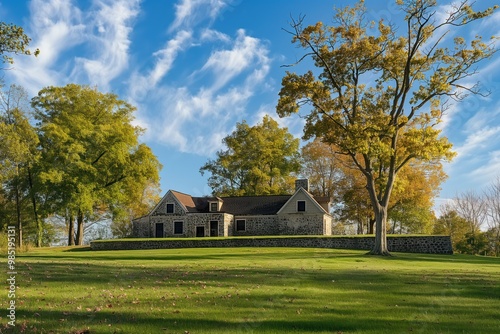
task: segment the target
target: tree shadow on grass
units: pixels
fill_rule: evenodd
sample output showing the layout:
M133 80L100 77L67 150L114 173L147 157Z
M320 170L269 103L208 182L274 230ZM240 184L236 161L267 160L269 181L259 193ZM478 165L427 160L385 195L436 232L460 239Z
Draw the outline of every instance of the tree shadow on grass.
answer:
M341 333L368 332L379 333L432 332L436 333L441 332L453 333L464 332L463 323L458 319L452 318L461 314L453 312L446 318L442 317L438 324L426 315L435 310L424 304L421 311L398 319L390 319L382 313L377 317L372 314L364 316L363 312L353 313L348 311L332 310L323 310L313 315L303 314L297 314L287 317L270 309L267 314L252 314L251 309L245 317L233 317L229 309L225 318L221 318L220 314L212 318L210 312L203 316L187 311L165 311L161 313L151 313L129 311L123 312L116 312L111 309L101 310L91 309L87 311L72 311L66 312L47 310L26 309L24 320L20 320L15 328L1 332L3 333L83 333L86 329L89 334L100 333L201 333L209 334L214 333L220 334L227 333L273 333L277 334L300 333ZM480 328L479 333L494 333L494 325ZM19 330L24 327L24 331Z
M92 250L90 246L81 246L79 247L72 248L62 251L65 252L87 252Z
M93 256L86 258L75 255L72 262L68 253L58 262L52 258L42 262L40 257L25 258L18 274L20 290L19 324L26 320L27 333L70 333L90 327L90 333L232 333L328 333L364 331L377 333L390 332L405 332L420 329L430 332L465 332L474 327L464 327L467 321L486 321L494 307L478 310L474 308L477 299L498 293L497 277L463 273L457 273L449 277L438 269L432 269L427 278L416 272L398 272L397 267L387 271L371 268L334 267L323 269L314 266L280 263L281 259L294 261L308 253L297 252L285 257L282 252L250 253L256 265L238 267L238 257L244 258L245 254L181 254L176 258L150 258L154 253L129 258L143 263L118 262L119 257ZM369 263L370 256L345 253L341 256ZM407 255L402 260L416 258L421 261L427 261L428 256ZM73 287L68 296L61 296L60 289ZM442 315L439 321L429 315L433 311ZM266 264L260 260L269 260L276 257L276 261ZM402 314L387 320L394 311ZM482 325L481 329L487 334L490 327ZM473 316L469 316L471 308L476 310ZM325 252L334 261L335 255ZM192 299L199 299L199 304L193 303ZM170 260L180 260L179 265ZM230 261L229 268L224 260Z

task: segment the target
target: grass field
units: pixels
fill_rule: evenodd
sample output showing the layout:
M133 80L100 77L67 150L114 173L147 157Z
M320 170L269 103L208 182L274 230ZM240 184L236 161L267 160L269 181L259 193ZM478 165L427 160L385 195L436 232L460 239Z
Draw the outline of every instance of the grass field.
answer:
M201 249L123 251L90 251L81 248L37 250L17 255L16 330L6 329L7 290L1 300L2 333L177 333L183 334L212 333L500 333L500 259L457 255L396 254L393 258L369 257L364 251L270 248Z

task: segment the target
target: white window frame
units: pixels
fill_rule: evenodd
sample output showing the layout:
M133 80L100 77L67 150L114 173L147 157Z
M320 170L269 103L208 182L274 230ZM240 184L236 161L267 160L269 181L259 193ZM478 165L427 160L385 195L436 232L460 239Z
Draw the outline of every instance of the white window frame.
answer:
M235 219L235 231L238 232L246 232L246 219ZM244 229L243 230L239 230L238 227L238 221L243 221L244 225Z
M209 212L218 212L219 210L219 203L217 202L209 202ZM216 204L214 205L216 205L216 210L212 210L212 205Z

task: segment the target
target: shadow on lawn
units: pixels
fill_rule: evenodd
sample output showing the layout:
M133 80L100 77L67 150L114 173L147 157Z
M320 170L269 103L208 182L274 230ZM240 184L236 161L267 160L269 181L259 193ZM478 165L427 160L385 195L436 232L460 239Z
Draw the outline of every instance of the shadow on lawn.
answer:
M17 328L2 331L2 333L21 333L20 329L24 327L23 333L139 333L275 333L343 333L366 332L381 333L430 332L439 332L456 333L463 332L463 325L459 318L452 318L460 315L464 307L451 311L450 316L436 323L422 313L413 314L397 319L387 319L383 312L391 312L387 309L382 311L379 316L370 313L367 307L366 313L341 310L319 310L314 315L298 314L287 316L271 309L261 317L249 311L247 316L231 316L232 308L227 310L227 316L223 318L219 316L211 318L211 313L201 316L192 311L167 311L159 313L141 311L137 312L131 311L117 312L112 309L83 311L58 311L34 309L26 309L24 320L19 322ZM487 328L482 328L481 333L493 333ZM427 305L423 305L423 310L433 312Z
M228 249L216 254L204 254L199 250L193 250L188 254L168 252L157 254L153 251L137 252L121 252L71 253L49 256L46 262L39 256L24 256L19 271L19 285L23 294L22 318L18 322L26 321L27 333L73 333L90 327L90 334L99 333L280 333L394 332L398 333L429 329L429 332L463 332L463 320L475 304L466 301L482 298L488 310L496 309L487 303L494 303L499 293L498 276L492 277L467 271L456 274L435 269L425 274L375 268L365 268L371 257L358 253L331 253L327 251L294 250L284 254L285 250L271 249L257 253L249 249L233 254ZM329 259L344 258L360 260L359 267L340 268L332 267L321 268L317 263L301 268L301 262L280 263L281 260L307 260L312 255ZM449 256L404 254L386 261L449 261ZM181 305L187 302L184 295L206 291L212 294L198 296L200 304ZM70 296L58 295L59 289L74 286ZM412 310L388 321L387 316L394 312L404 312L405 308ZM234 294L235 288L242 293L242 298L226 298L228 293ZM438 312L442 315L438 323L429 313ZM174 292L183 295L181 300L172 300ZM489 314L482 311L475 314L478 319ZM117 303L116 294L128 296L120 298L121 306ZM139 263L121 262L117 259L138 261ZM476 258L459 256L459 260L467 260ZM274 260L270 266L260 260ZM242 266L237 257L249 262ZM113 300L108 297L110 290L115 296ZM79 303L83 305L83 310L76 310ZM136 298L141 300L140 304L132 303ZM466 304L456 303L457 297ZM347 295L354 300L343 300ZM245 259L246 250L251 259Z
M90 246L79 246L81 247L76 247L65 250L62 252L87 252L92 250Z
M393 253L391 257L367 255L366 251L342 249L306 248L250 248L246 247L238 248L236 253L232 253L233 248L185 248L173 249L117 250L93 251L88 247L75 247L54 254L48 253L25 253L20 256L24 258L52 258L56 259L69 258L74 254L77 261L86 258L105 261L114 260L152 261L156 260L160 261L211 260L222 260L242 257L247 254L253 258L260 260L264 259L279 260L284 256L288 259L303 259L311 256L311 250L317 250L313 257L322 259L351 258L366 261L376 259L384 261L433 262L444 262L500 265L500 258L466 255L458 254L450 255L412 253Z
M166 313L160 317L128 312L117 313L113 312L68 312L29 310L29 313L36 314L36 317L30 317L16 328L5 329L0 333L87 333L91 334L98 333L229 333L325 333L339 333L372 328L390 328L394 325L381 320L365 319L349 319L341 320L333 314L329 316L325 314L322 318L317 318L313 320L305 320L298 316L294 318L271 320L247 319L236 320L229 318L222 320L214 320L206 318L200 319L194 318L189 315Z

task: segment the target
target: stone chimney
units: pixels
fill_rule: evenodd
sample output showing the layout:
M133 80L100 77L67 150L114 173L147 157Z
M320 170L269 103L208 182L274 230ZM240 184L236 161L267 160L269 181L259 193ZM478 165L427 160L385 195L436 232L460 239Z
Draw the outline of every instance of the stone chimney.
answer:
M309 183L308 179L297 179L295 182L295 189L296 191L302 188L307 191L309 192Z

